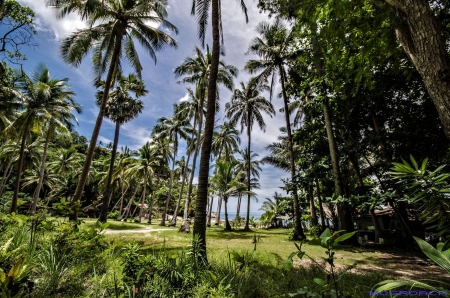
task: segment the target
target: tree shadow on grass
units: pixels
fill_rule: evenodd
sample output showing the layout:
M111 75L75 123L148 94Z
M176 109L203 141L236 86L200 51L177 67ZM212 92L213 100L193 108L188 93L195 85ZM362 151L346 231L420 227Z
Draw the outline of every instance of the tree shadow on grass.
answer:
M220 239L225 239L229 240L236 239L243 239L241 240L249 239L253 239L255 235L259 238L266 238L269 236L267 235L262 235L252 232L240 230L235 230L229 231L225 230L219 231L218 229L207 234L207 238Z

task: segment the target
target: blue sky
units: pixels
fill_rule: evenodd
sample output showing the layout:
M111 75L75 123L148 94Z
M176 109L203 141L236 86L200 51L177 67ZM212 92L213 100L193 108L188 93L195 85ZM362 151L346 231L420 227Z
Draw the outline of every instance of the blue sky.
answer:
M172 70L181 63L184 58L192 56L194 46L200 46L197 36L195 17L190 15L191 0L169 0L168 20L178 27L179 35L173 35L178 44L178 49L165 49L157 53L157 65L143 51L139 51L142 64L144 66L143 77L149 93L144 99L145 108L142 114L136 119L124 125L121 130L119 146L128 146L136 150L147 141L157 118L172 115L174 104L187 97L186 84L177 84ZM38 45L36 48L23 50L28 59L24 64L25 71L29 71L42 61L49 67L52 76L59 78L69 78L70 83L77 94L76 99L83 107L83 113L78 115L79 125L76 129L89 140L98 111L94 99L95 90L92 86L92 74L89 57L76 69L65 64L59 56L59 47L62 40L77 29L83 28L84 24L74 14L62 19L56 18L53 10L45 7L44 0L17 0L23 5L29 6L35 11L38 34L35 39ZM222 58L228 64L232 64L240 70L239 75L235 82L236 87L240 81L247 82L250 76L242 70L247 60L255 57L245 54L251 40L257 35L255 28L260 21L270 21L266 15L260 13L254 0L246 1L249 12L249 21L247 25L238 1L222 1L225 50L226 56ZM278 114L273 118L265 117L267 128L265 133L254 127L252 134L252 151L258 153L261 158L267 154L264 149L267 145L276 140L279 133L279 127L284 126L283 114L278 112L282 104L280 99L274 97L273 102ZM275 191L282 192L278 187L283 185L279 178L286 178L288 174L269 165L263 165L260 179L261 189L257 191L259 203L252 202L251 211L257 211L266 197L272 196ZM99 141L107 143L113 139L114 127L113 123L105 119L100 134ZM231 98L231 91L221 89L221 109L215 119L221 118L218 123L222 122L225 103ZM235 210L236 199L229 199L229 210ZM179 157L185 154L185 144L181 143ZM246 145L245 132L241 137L241 148ZM207 43L210 43L210 31L207 32ZM240 210L246 210L245 202ZM124 67L126 74L128 69Z

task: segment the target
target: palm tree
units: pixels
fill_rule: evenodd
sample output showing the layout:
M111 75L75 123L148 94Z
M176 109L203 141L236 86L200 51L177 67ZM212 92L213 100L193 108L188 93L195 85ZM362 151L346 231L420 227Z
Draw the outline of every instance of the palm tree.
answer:
M129 74L127 77L121 76L118 81L118 85L114 91L110 93L105 112L105 116L112 120L115 124L115 130L114 141L111 156L107 180L105 193L102 200L102 205L99 218L99 222L106 222L110 200L112 195L111 184L114 168L114 166L119 138L120 128L122 124L132 120L140 114L144 108L144 104L141 100L135 99L129 93L134 93L137 98L146 95L148 92L142 82L137 77L135 74ZM101 91L97 99L97 104L100 105L102 96Z
M265 211L266 216L265 216L271 224L272 225L276 222L276 218L279 214L280 216L281 209L285 207L286 203L282 196L275 192L273 199L269 198L266 198L261 207L259 210L264 211Z
M47 151L50 138L56 130L66 133L69 133L73 126L72 121L78 122L72 111L81 112L81 106L73 100L74 92L70 90L70 87L67 83L69 79L51 79L49 70L43 63L35 70L37 75L40 77L39 82L48 86L47 100L58 102L58 104L55 104L52 109L49 109L49 114L45 117L47 128L40 170L39 173L39 180L35 191L33 197L31 212L35 212L39 196L44 178L45 164L47 157Z
M229 161L231 158L233 153L237 152L239 149L240 141L239 132L231 122L226 122L216 127L216 130L214 131L212 143L212 150L218 159L223 159Z
M230 119L231 124L236 125L239 121L241 125L241 133L246 126L248 141L247 154L249 154L246 160L251 160L250 156L251 150L251 133L254 123L257 123L261 130L265 131L266 125L263 118L262 111L270 116L275 115L275 111L273 105L258 93L268 89L268 87L264 85L258 86L255 80L251 80L246 86L243 82L240 83L242 89L236 89L233 94L231 101L225 105L227 110L226 116ZM249 230L250 197L248 194L247 214L245 228L243 229ZM250 183L251 179L250 172L250 168L247 168L247 176L248 190L250 193Z
M143 147L139 149L139 158L129 157L130 164L125 172L125 173L129 178L133 178L137 181L142 185L142 196L140 210L137 222L140 222L142 218L143 214L144 204L146 200L146 196L147 184L151 183L150 174L154 173L156 169L160 167L162 158L160 152L151 147L151 145L148 141Z
M40 127L47 123L50 125L47 135L43 158L46 158L46 151L50 134L53 129L58 128L62 130L67 129L66 126L71 126L70 120L75 119L71 111L72 108L79 109L79 106L73 102L72 98L73 92L68 89L67 79L58 80L56 79L51 79L47 68L43 65L38 65L32 73L31 77L22 72L17 72L17 78L16 88L4 88L15 96L21 104L21 112L19 116L5 128L2 134L7 136L12 131L17 133L21 142L17 167L15 187L10 212L16 212L18 196L24 162L24 152L26 144L26 140L31 130L38 132ZM42 178L43 172L44 162L41 167ZM34 201L38 200L35 197Z
M174 69L175 77L185 76L178 83L196 83L196 90L195 97L199 99L199 106L198 111L204 111L204 101L208 93L207 85L210 77L212 64L212 54L207 45L205 54L202 54L201 50L197 47L194 48L195 55L194 58L189 57L184 60L181 65ZM219 60L217 68L217 76L215 83L224 85L227 89L231 90L234 88L233 77L237 77L238 69L231 65L227 65L224 61ZM199 152L203 123L203 113L197 113L198 117L197 142L195 147L192 165L192 173L194 173L197 161L197 156ZM180 231L189 233L190 229L186 211ZM215 105L214 110L218 111L219 106L218 99L218 90L216 86L215 91ZM189 202L192 189L193 174L192 174L190 180L188 191L188 204ZM191 91L191 96L193 95Z
M165 138L170 139L173 144L173 150L174 152L172 160L172 167L169 188L168 196L166 200L165 208L163 212L163 216L160 225L165 227L165 222L169 204L170 203L173 185L174 172L175 162L178 150L179 142L180 138L185 140L189 138L188 134L190 127L189 119L184 118L182 114L176 113L177 109L177 105L175 103L174 107L175 115L167 118L163 117L158 119L158 123L153 130L153 135L156 139Z
M252 74L261 71L261 73L255 77L255 81L260 84L268 81L271 76L271 81L270 96L272 97L276 77L279 76L282 89L282 94L284 105L286 127L288 138L291 177L294 178L296 173L293 144L290 119L288 109L289 100L285 89L286 77L285 65L293 54L291 47L294 37L292 32L283 25L280 19L276 19L273 25L266 22L261 22L256 29L261 36L253 39L249 47L248 53L255 54L261 57L261 60L249 60L246 64L245 69ZM294 232L293 239L300 240L306 239L301 223L301 217L299 209L299 200L296 187L294 183L292 191L294 206Z
M97 0L82 1L62 0L49 0L48 4L60 7L59 16L63 17L73 12L78 13L87 24L88 28L77 31L63 41L61 48L61 53L64 60L69 64L76 67L80 65L82 60L88 52L92 51L92 59L95 73L98 79L107 70L104 91L99 111L91 138L81 176L74 197L74 201L80 201L89 172L103 118L105 114L109 91L113 81L114 73L119 70L121 57L126 58L140 79L142 67L134 41L136 39L156 63L156 51L168 46L176 46L175 40L163 31L149 25L149 23L156 24L173 32L178 33L177 28L166 20L167 14L167 0L107 0L103 1Z

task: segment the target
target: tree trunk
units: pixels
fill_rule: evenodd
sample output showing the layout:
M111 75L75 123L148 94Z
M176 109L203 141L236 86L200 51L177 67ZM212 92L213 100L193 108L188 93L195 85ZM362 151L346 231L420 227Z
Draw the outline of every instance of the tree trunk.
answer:
M126 222L126 218L127 219L130 212L131 206L134 200L135 194L136 196L137 191L139 188L140 187L136 186L135 190L128 203L126 207L127 209L125 213L126 214L124 214L120 217L117 219L120 220L125 219Z
M153 206L155 191L154 192L153 190L152 195L150 198L150 208L148 224L151 224L152 216ZM157 175L157 185L156 189L159 189L160 183L160 177L161 176Z
M205 91L202 86L201 95L199 109L199 121L198 125L196 145L193 158L192 167L192 172L190 178L187 197L186 199L184 212L183 217L183 222L178 232L182 232L189 233L190 231L190 225L188 216L188 212L190 201L190 197L192 192L193 180L194 177L198 154L200 149L200 142L203 123L203 114Z
M86 182L88 177L90 168L94 154L95 149L100 130L105 112L108 97L113 77L118 60L121 49L122 39L118 38L116 41L113 53L111 58L110 65L105 84L102 100L99 111L91 138L89 147L87 152L86 157L80 177L72 202L74 203L81 200ZM72 219L76 221L79 217L76 211Z
M215 225L219 225L220 223L220 216L221 208L222 200L219 196L218 199L218 204L216 214L215 221Z
M17 172L13 198L10 209L10 213L17 212L18 196L19 191L20 189L21 175L23 166L24 156L24 150L26 142L26 138L28 133L24 128L22 139L20 150L20 153L17 168Z
M107 183L105 193L102 200L102 205L99 218L99 221L106 224L107 220L108 210L112 194L112 190L111 186L115 160L118 145L120 130L121 123L116 121L115 126L115 133L112 153L111 155L110 166L107 179Z
M318 221L316 209L314 202L313 188L313 184L311 183L309 187L310 206L311 221L313 226L317 226L318 225Z
M9 178L13 168L12 164L14 159L14 156L18 147L19 147L19 142L16 142L15 146L7 165L5 169L4 176L3 174L2 180L0 184L0 197L3 193L3 191L6 184Z
M37 204L43 183L44 176L45 170L45 161L46 161L48 145L51 133L52 133L53 128L54 127L50 124L48 129L44 146L43 155L41 161L41 163L39 175L39 179L38 184L34 193L33 198L31 209L31 212L35 214L36 210Z
M147 175L147 171L144 176L143 191L143 193L141 201L141 205L138 218L138 222L140 223L143 215L144 203L145 203L146 191L147 182L148 178Z
M211 227L211 223L212 209L213 201L214 197L212 195L211 197L209 209L207 221L207 226L210 227Z
M428 93L436 108L440 119L443 125L447 137L450 137L450 60L448 54L447 47L437 20L430 6L430 1L426 0L386 0L386 2L395 7L397 15L399 19L397 27L395 28L397 37L403 48L421 76Z
M242 198L242 195L239 195L238 198L237 210L236 214L236 218L239 218L240 216L240 210Z
M283 97L285 114L286 128L288 137L288 141L290 156L290 164L291 178L293 179L296 174L294 154L293 143L289 113L288 104L288 100L285 88L285 75L283 66L279 64L279 70L281 78L282 93ZM293 240L302 240L306 239L301 222L301 216L299 208L299 201L296 184L294 182L292 185L292 190L294 213L294 223Z
M192 154L188 154L184 170L184 175L183 173L181 188L179 196L174 213L173 217L169 225L170 226L176 226L178 212L179 210L179 205L180 207L182 197L187 175L189 163L191 155ZM193 126L195 131L197 117L196 119L194 115L194 124ZM195 132L193 131L191 136L191 140L195 139L194 138L194 134Z
M248 196L247 204L246 221L245 225L244 230L250 230L249 226L250 208L250 203L251 197L250 193L251 189L251 170L250 172L251 165L250 161L251 155L251 125L250 127L251 119L251 114L249 111L248 116L247 122L248 128L247 126L248 146L248 151L247 178L247 182L248 192L250 192L246 195Z
M165 208L163 212L163 214L161 222L159 225L161 226L165 226L165 223L171 197L172 190L173 186L174 170L175 165L176 155L174 155L172 163L171 177L169 187L169 191L167 199L166 198Z
M229 222L227 210L227 204L228 198L224 198L224 202L225 214L225 230L231 231L232 230L231 226Z
M321 224L322 230L323 232L326 228L326 218L325 213L323 207L321 195L320 190L320 186L318 178L316 176L315 180L316 184L316 190L318 199L320 216L321 216Z

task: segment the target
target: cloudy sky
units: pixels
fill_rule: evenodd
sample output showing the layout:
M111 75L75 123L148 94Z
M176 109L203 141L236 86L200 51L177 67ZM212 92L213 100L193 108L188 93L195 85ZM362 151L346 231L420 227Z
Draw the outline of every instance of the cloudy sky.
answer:
M119 147L127 145L133 149L139 149L149 138L150 133L158 117L171 115L173 111L173 104L187 98L186 88L190 86L177 83L172 70L181 63L184 58L193 55L193 49L196 45L200 47L200 43L197 38L195 18L190 15L191 0L169 0L169 20L179 28L179 34L173 36L178 44L178 49L165 49L157 53L157 65L141 50L140 57L144 68L143 75L149 94L144 98L145 108L142 114L136 119L124 125L121 130ZM94 96L95 90L92 86L92 71L89 64L89 56L80 67L75 69L64 64L59 55L59 47L62 40L77 29L85 27L83 23L75 16L69 16L63 19L56 19L54 10L45 7L44 0L17 0L23 5L29 6L36 12L36 24L39 32L35 39L38 45L36 48L23 50L28 58L23 67L27 72L41 62L46 63L50 70L52 76L59 78L69 78L74 90L77 94L76 98L79 103L83 105L83 113L78 116L79 124L77 130L83 135L89 138L91 134L98 110L94 103ZM245 54L251 40L256 36L255 27L261 21L270 21L265 14L261 14L256 6L256 1L251 0L247 1L249 20L248 25L238 3L238 1L222 1L225 50L226 55L223 59L226 63L236 66L240 71L239 75L235 82L235 86L241 81L247 82L251 75L244 72L243 68L247 60L255 57ZM266 117L267 130L264 132L255 127L252 134L252 150L260 155L260 159L267 154L264 149L269 144L277 139L279 128L284 123L283 114L278 112L274 118ZM272 196L275 191L280 192L281 178L288 177L286 173L266 164L262 169L260 181L261 189L257 190L259 202L251 205L251 211L257 211L262 203L265 197ZM110 121L104 120L100 134L99 141L107 143L113 139L114 125ZM231 91L221 89L221 109L216 118L220 118L218 123L222 123L225 103L231 98ZM274 97L273 102L277 112L281 106L281 101ZM235 209L236 202L232 198L229 203L230 211ZM244 133L241 138L243 148L246 143L246 137ZM184 154L184 143L180 147L179 157ZM241 210L247 210L244 204ZM206 43L211 43L209 37ZM212 32L208 31L208 38Z

